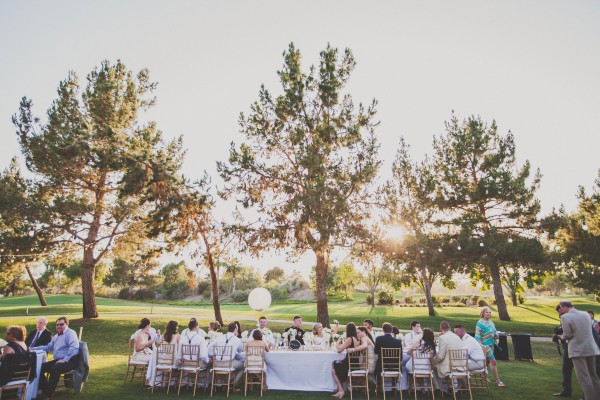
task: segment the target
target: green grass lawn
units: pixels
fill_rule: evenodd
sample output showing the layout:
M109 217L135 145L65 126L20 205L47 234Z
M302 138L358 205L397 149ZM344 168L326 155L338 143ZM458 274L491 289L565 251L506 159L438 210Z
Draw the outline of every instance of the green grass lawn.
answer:
M34 326L37 315L55 316L65 314L72 318L71 327L77 331L80 326L84 327L83 340L88 342L91 359L90 378L79 399L134 399L151 395L138 384L122 384L127 356L127 339L134 332L141 317L148 316L162 331L168 320L174 319L184 326L190 316L198 317L201 327L206 327L209 321L213 319L211 305L201 304L181 305L155 304L98 298L100 318L92 320L81 320L81 300L79 296L48 296L49 307L36 306L37 298L32 296L0 299L0 332L12 324L21 324L30 329ZM533 341L532 345L535 361L500 361L499 368L501 377L508 387L501 390L493 386L488 394L481 391L474 392L475 399L506 399L513 398L536 399L550 399L552 393L561 390L561 360L553 343ZM436 328L441 320L446 319L453 324L462 323L467 326L474 325L478 318L477 308L452 307L436 308L437 317L426 317L426 308L382 307L370 308L359 300L330 303L330 317L345 323L349 321L359 322L368 317L378 324L389 321L400 327L407 327L412 319L419 319L423 325ZM548 337L558 323L554 309L557 298L531 298L523 307L511 307L509 311L513 320L509 322L496 321L497 328L509 332L526 332ZM280 319L287 320L299 313L307 320L316 320L316 305L312 303L275 304L264 314L273 320ZM326 399L332 397L326 393L269 392L263 396L269 399ZM222 309L226 322L238 317L255 318L258 314L244 305L225 304ZM600 312L600 308L588 300L578 297L570 299L581 309ZM284 323L269 323L272 329L281 330L290 324ZM74 398L72 394L61 389L56 398ZM243 329L251 328L255 323L250 320L241 320ZM153 397L166 398L164 393L156 391ZM191 392L182 393L181 397L191 397ZM574 398L581 394L579 389L575 388ZM224 394L218 393L215 397L224 398ZM23 315L29 306L29 316ZM207 394L200 392L199 396L204 398ZM355 398L364 398L358 393ZM512 358L512 349L509 342L510 353ZM252 397L259 397L256 392Z

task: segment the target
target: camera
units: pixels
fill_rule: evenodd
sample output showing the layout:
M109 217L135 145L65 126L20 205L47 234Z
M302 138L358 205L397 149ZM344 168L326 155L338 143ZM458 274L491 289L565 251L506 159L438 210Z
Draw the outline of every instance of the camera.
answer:
M563 330L562 326L559 326L554 328L554 334L552 338L553 343L557 343L562 342L562 340L559 336L563 334Z

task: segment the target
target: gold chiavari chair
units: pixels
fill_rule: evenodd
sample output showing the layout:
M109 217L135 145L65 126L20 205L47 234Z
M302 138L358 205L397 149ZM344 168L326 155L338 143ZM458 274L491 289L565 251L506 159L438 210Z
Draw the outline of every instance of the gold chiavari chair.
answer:
M200 345L181 345L181 360L180 373L177 392L179 396L182 384L182 383L187 386L193 383L193 396L195 396L200 368Z
M154 382L151 382L152 386L152 394L158 382L162 387L166 383L167 389L167 395L169 392L174 368L175 360L176 344L158 343L155 351L156 359L154 370Z
M6 356L3 362L14 362L14 371L11 379L2 386L0 386L0 398L4 397L6 392L14 392L19 396L15 397L21 400L25 400L27 396L27 391L29 383L29 378L31 370L31 365L28 354L12 354ZM8 359L12 357L12 361Z
M135 351L134 339L130 339L128 345L128 355L127 368L124 380L124 385L129 378L131 384L136 375L140 378L142 382L142 386L144 385L146 372L148 367L149 362L137 361L132 361L132 357Z
M233 380L235 377L235 371L232 367L233 355L231 346L213 346L213 368L209 371L212 373L211 390L211 398L216 385L220 387L227 386L227 397L229 396L230 388L233 384ZM225 377L225 381L221 380Z
M402 348L381 348L379 359L381 366L381 372L379 377L376 377L376 394L379 381L381 379L381 386L384 400L386 397L386 389L391 389L396 390L401 381L402 375L401 370ZM400 387L400 397L402 400L402 391ZM390 382L390 386L386 386L386 382Z
M472 394L469 380L468 357L468 353L467 349L454 349L449 351L448 355L450 362L450 366L449 385L451 385L454 398L456 400L456 393L459 391L468 391L470 399L472 400ZM443 398L443 390L442 392L442 400Z
M352 400L353 388L362 388L366 390L367 399L369 399L369 389L368 385L369 381L368 376L368 361L366 349L358 351L354 351L348 355L349 371L348 369L349 386L350 394ZM364 380L364 384L360 383Z
M433 380L433 372L431 362L431 353L427 351L415 350L412 356L412 370L411 374L413 377L413 384L412 389L414 390L415 400L417 399L417 389L422 389L431 390L432 398L435 399ZM420 387L418 384L420 379L423 383Z
M248 386L260 386L260 392L262 398L265 379L265 369L264 354L265 350L264 347L254 346L246 346L245 375L245 388L244 395L247 395Z

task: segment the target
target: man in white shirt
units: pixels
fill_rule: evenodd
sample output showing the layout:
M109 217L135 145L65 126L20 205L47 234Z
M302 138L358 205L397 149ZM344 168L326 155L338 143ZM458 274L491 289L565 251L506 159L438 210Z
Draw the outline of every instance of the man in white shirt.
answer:
M235 382L236 386L243 375L245 355L242 341L238 337L238 331L236 323L234 321L228 325L228 332L224 335L219 336L218 338L210 342L208 346L209 357L214 358L214 346L226 346L231 348L232 360L232 368L236 371Z
M273 348L275 344L275 341L272 334L267 334L267 319L265 316L261 316L259 319L257 328L251 331L248 336L250 340L252 337L255 330L260 330L263 335L263 340L271 347L269 348Z
M485 368L485 355L482 348L481 344L475 340L472 336L467 333L463 325L456 325L454 329L455 334L462 340L463 345L463 349L467 349L468 356L469 358L468 363L468 367L470 371L480 370Z

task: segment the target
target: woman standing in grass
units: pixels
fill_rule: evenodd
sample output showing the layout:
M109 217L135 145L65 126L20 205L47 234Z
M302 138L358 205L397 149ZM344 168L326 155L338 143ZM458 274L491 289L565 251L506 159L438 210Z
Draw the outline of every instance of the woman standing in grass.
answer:
M499 388L507 386L500 380L494 354L494 347L497 331L494 324L491 320L491 309L486 306L481 308L480 313L481 318L476 325L476 329L475 338L483 347L486 357L489 361L493 375Z

